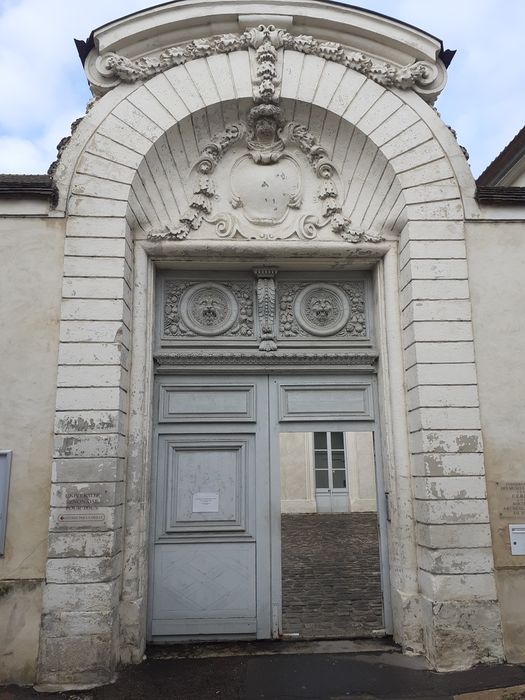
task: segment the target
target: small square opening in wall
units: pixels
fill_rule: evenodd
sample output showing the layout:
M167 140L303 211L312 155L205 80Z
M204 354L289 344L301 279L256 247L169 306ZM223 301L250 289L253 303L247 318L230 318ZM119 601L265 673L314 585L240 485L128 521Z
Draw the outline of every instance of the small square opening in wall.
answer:
M509 531L511 550L511 555L525 555L525 524L509 524Z

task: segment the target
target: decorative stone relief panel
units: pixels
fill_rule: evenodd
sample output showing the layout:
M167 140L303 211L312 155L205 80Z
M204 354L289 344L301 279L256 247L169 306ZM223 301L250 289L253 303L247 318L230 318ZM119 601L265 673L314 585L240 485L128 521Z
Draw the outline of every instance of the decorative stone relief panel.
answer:
M167 338L194 338L200 336L239 336L249 338L254 335L254 306L252 285L248 282L204 282L195 284L189 281L180 281L166 280L164 294L163 334Z
M317 337L356 338L365 339L369 337L367 325L366 312L365 283L361 281L335 284L298 282L283 282L279 287L279 338Z
M347 348L353 344L366 347L372 344L367 297L367 279L345 279L343 273L331 274L329 281L319 281L310 274L279 272L275 267L254 268L251 273L232 273L205 279L211 273L182 273L178 279L165 275L161 281L160 296L159 347L192 348L211 353L227 348L266 354L293 348Z
M431 104L444 84L445 78L441 67L435 63L420 60L408 65L396 65L379 60L361 51L354 51L337 42L319 40L310 35L293 35L288 31L269 25L259 25L238 34L231 33L195 39L187 43L165 48L159 53L146 55L133 59L111 52L89 59L85 67L93 93L98 97L122 82L131 83L146 80L171 68L199 58L253 49L257 52L258 63L257 78L257 92L262 98L272 91L272 83L276 76L271 67L272 59L277 53L277 49L293 50L305 54L317 56L348 67L381 85L404 90L413 89Z
M253 105L249 110L245 121L230 125L205 145L189 172L192 191L187 210L173 223L149 232L149 240L183 240L189 238L239 238L259 240L278 240L292 238L307 240L316 238L322 233L325 238L353 243L366 242L374 243L383 239L380 233L355 228L343 211L340 195L342 188L339 175L328 153L302 123L284 121L279 95L282 67L282 52L290 35L272 26L261 25L243 34L243 46L249 49L252 66ZM337 45L325 44L321 55L334 58L343 50ZM318 44L310 44L311 37L300 37L299 47L306 53L311 53ZM135 68L129 73L122 62L109 61L111 70L120 65L119 76L136 75Z

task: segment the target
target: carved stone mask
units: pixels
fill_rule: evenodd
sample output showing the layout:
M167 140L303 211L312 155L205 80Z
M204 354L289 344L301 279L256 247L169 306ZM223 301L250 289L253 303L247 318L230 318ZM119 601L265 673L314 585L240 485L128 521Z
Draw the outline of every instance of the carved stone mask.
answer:
M318 298L311 301L311 310L316 319L321 323L326 322L330 318L333 307L331 300L324 298Z
M259 118L255 125L255 137L257 141L261 143L270 144L274 142L276 137L277 127L276 122L270 118Z
M208 323L214 323L218 317L220 311L216 308L217 306L217 300L209 297L206 297L200 301L199 304L201 312L200 315L203 320Z

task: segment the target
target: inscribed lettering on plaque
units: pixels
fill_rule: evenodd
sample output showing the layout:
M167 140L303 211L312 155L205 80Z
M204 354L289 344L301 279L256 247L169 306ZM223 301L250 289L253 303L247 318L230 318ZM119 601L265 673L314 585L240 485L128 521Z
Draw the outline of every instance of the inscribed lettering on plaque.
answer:
M503 519L508 519L521 518L525 517L525 481L519 482L496 482L497 489L499 517Z

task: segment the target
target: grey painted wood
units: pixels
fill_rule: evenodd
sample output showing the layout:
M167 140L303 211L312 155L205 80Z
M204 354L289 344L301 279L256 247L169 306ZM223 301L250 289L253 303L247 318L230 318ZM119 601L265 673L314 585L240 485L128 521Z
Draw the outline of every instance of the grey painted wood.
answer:
M255 388L253 384L247 384L237 383L234 387L223 384L213 387L196 384L184 386L161 385L160 411L159 422L231 422L240 421L255 422Z
M320 378L295 378L290 381L282 379L278 381L279 421L284 422L306 420L316 421L321 420L359 420L373 419L373 412L370 383L356 383L355 380L338 377L322 377Z
M0 556L4 555L6 535L7 525L7 514L8 506L12 451L10 450L2 450L0 453Z
M373 431L376 449L376 478L381 537L382 574L387 632L391 630L385 500L379 448L375 378L337 374L243 375L158 376L156 394L157 414L156 445L154 460L154 494L149 636L153 642L183 639L278 638L281 628L280 478L278 440L279 431ZM221 421L221 405L229 414L229 422Z
M269 530L268 377L159 377L156 394L158 414L154 499L151 596L149 633L152 641L184 638L246 636L266 638L271 637ZM221 406L228 415L228 424L222 415Z

